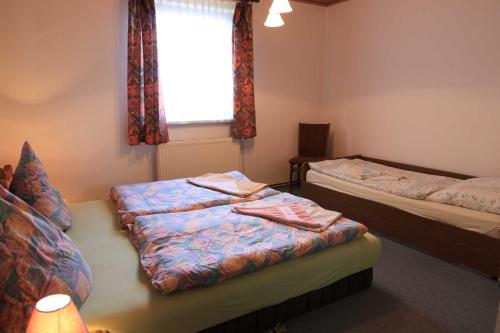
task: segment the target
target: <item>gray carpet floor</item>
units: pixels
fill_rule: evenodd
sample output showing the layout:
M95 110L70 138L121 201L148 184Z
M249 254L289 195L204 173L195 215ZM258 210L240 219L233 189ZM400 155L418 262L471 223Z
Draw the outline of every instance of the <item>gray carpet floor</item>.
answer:
M500 296L500 289L495 281L377 235L382 241L382 253L380 263L374 270L374 279L371 288L295 319L285 324L288 333L303 332L484 332L494 332Z
M495 325L499 311L500 289L496 281L388 239L378 235L382 242L382 252L379 265L374 269L373 285L368 289L294 319L284 325L287 333L312 332L459 332L489 333L495 332Z

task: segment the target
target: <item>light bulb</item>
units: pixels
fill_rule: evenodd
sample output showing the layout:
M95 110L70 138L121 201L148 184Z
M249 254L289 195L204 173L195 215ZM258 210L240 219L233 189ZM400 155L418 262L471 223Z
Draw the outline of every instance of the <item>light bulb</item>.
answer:
M76 307L68 295L57 294L45 297L37 302L28 323L26 331L28 333L51 333L55 332L64 333L88 333L88 331L84 324Z
M268 16L264 24L267 27L279 27L284 25L284 22L279 13L277 13L269 12Z
M292 8L289 2L289 0L273 0L273 2L269 10L269 12L282 14L283 13L287 13L292 12L293 9Z

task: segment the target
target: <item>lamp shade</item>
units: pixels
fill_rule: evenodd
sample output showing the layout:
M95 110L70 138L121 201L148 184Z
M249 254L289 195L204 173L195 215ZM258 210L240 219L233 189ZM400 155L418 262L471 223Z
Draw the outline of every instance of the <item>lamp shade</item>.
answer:
M81 333L88 333L88 331L84 324L76 307L68 295L57 294L55 295L48 296L38 301L28 323L26 333Z
M268 16L264 24L265 26L270 27L279 27L284 25L284 21L282 19L280 14L279 13L275 13L269 12Z
M273 2L269 10L269 12L276 13L287 13L292 12L293 9L292 8L289 2L289 0L273 0Z

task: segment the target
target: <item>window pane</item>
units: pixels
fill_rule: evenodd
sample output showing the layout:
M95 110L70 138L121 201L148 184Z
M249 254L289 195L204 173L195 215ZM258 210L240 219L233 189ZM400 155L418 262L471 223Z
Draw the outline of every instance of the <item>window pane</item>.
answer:
M229 1L198 0L192 1L170 1L160 0L157 4L157 21L160 81L167 122L205 121L224 120L232 119L233 107L232 48L232 23L234 8L234 3Z

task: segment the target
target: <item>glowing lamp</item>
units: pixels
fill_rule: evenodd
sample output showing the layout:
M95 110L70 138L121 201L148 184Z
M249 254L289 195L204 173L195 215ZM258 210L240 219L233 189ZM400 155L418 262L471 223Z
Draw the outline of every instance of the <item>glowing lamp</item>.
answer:
M267 27L279 27L284 25L284 21L282 19L280 14L279 13L275 13L269 12L268 16L264 24Z
M54 294L43 298L37 302L34 310L29 321L26 333L88 333L88 331L84 324L76 307L68 295L58 294Z
M292 8L288 0L273 0L273 2L269 10L269 12L276 13L287 13L292 12L293 9Z

